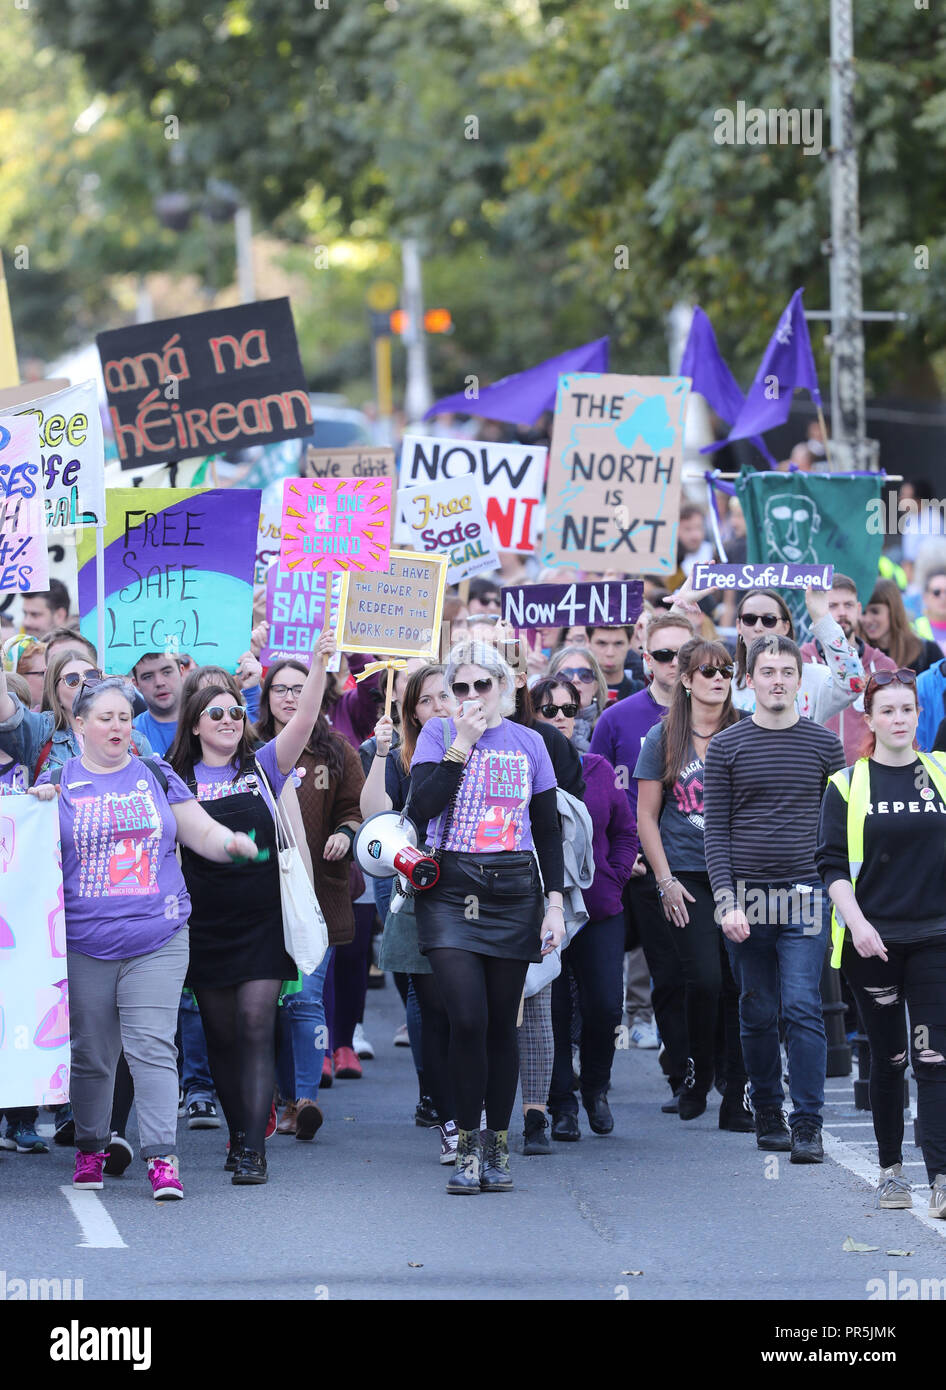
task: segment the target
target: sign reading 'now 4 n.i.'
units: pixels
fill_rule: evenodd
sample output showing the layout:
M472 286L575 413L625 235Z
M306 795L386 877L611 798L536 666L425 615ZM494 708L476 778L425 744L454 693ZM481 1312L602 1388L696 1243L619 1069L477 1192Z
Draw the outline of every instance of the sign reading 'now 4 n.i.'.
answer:
M389 477L359 478L288 478L284 485L279 564L282 570L325 573L359 571L385 571L388 567L391 541L392 481Z

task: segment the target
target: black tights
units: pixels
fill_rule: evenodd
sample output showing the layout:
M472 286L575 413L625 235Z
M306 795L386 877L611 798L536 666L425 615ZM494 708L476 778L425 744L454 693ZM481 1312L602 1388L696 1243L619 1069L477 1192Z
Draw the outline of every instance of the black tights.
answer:
M455 1120L459 1129L478 1130L484 1097L489 1129L507 1130L518 1086L519 1068L517 1018L528 962L487 956L460 949L442 947L430 951L428 957L447 1012L450 1027L449 1066L455 1098Z
M454 1119L454 1106L453 1089L450 1072L449 1052L451 1031L450 1020L435 974L413 974L411 978L421 1017L422 1072L425 1092L430 1096L442 1120Z
M242 1132L246 1149L264 1152L265 1132L273 1099L275 1080L275 1049L277 1008L281 980L265 979L247 981L224 988L197 988L195 992L204 1027L213 1082L229 1127L231 1145Z

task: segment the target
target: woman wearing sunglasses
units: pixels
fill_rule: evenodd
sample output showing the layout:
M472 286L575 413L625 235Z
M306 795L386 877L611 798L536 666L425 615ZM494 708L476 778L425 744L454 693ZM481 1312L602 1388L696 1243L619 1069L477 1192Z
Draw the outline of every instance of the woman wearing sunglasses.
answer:
M916 1078L919 1138L930 1185L929 1217L946 1220L946 757L917 752L918 698L914 671L874 672L865 690L864 704L869 736L863 757L830 777L822 802L816 863L834 906L832 965L841 969L854 994L870 1044L870 1103L881 1168L877 1204L884 1209L912 1208L911 1184L903 1172L903 1076L909 1062Z
M279 1014L280 1090L288 1105L278 1130L304 1141L311 1140L324 1119L317 1103L328 1036L324 991L334 948L355 939L355 921L349 889L351 839L363 820L358 805L364 778L358 755L320 713L293 772L313 873L314 887L327 924L329 948L317 969L301 979L301 991L288 997ZM282 660L269 667L261 692L257 734L264 744L283 731L296 712L308 675L308 668L297 660ZM359 998L356 988L353 1003L333 1010L336 1044L351 1051L353 1031L358 1018Z
M572 1001L569 971L576 981L581 1015L580 1068L582 1101L594 1134L609 1134L614 1126L607 1099L616 1033L622 1019L625 934L622 893L631 876L637 852L637 836L633 815L611 764L603 756L587 752L581 758L585 803L593 823L594 880L582 893L589 919L563 953L563 971L551 984L551 1015L554 1043L554 1058L549 1096L553 1139L571 1142L580 1138L577 1100L572 1089ZM580 707L579 692L571 682L548 678L536 684L531 693L537 719L571 739Z
M549 663L548 676L571 682L578 691L580 698L580 707L574 730L573 743L579 753L587 752L596 722L609 703L608 686L598 661L589 648L572 645L558 649Z
M690 1052L686 1078L677 1096L679 1118L689 1121L704 1113L714 1080L724 1093L718 1121L721 1130L754 1132L754 1120L745 1103L746 1074L739 1033L739 994L728 963L706 865L704 841L703 794L704 757L711 738L741 718L732 701L733 664L725 646L692 637L677 653L679 677L666 718L647 733L634 773L638 783L638 828L644 853L655 874L661 903L684 975L686 1018ZM717 1037L721 1000L725 1040L726 1077L716 1075Z
M554 771L540 736L503 716L514 712L514 674L496 650L478 642L452 649L444 678L459 707L447 724L431 720L420 732L411 765L412 817L427 827L428 842L441 856L441 872L437 885L417 895L415 905L420 949L429 959L450 1019L450 1064L458 1130L456 1169L446 1189L455 1194L510 1190L508 1127L518 1081L517 1014L529 963L553 951L564 938L563 892L564 870ZM487 1119L484 1154L479 1125L484 1095Z
M73 715L74 701L82 685L100 682L103 673L79 649L62 649L50 660L45 673L42 706L38 711L31 710L8 691L4 674L0 669L0 750L27 768L31 781L35 781L44 770L63 766L70 759L80 755L80 743ZM151 756L152 750L146 738L135 730L131 748L138 756Z
M211 817L230 831L250 835L269 858L261 864L244 864L228 875L189 850L182 851L182 866L191 900L191 952L186 984L194 990L205 1030L212 1077L230 1130L230 1147L225 1166L235 1185L263 1184L267 1179L265 1136L275 1082L276 1013L282 980L297 980L297 967L285 950L272 796L279 798L310 737L319 714L325 682L325 661L334 651L334 636L322 633L293 713L276 735L262 745L247 724L245 709L224 685L212 685L195 691L184 704L169 762Z
M183 1197L175 1152L179 1079L175 1035L181 991L188 960L189 897L174 850L179 840L187 854L213 862L221 877L236 856L255 857L257 849L247 837L215 824L168 765L158 758L143 760L130 753L134 688L119 677L80 685L71 706L73 724L82 746L81 754L44 773L33 792L42 799L59 798L72 1062L70 1089L77 1147L74 1187L100 1189L110 1138L116 1064L123 1049L134 1082L141 1146L155 1200Z

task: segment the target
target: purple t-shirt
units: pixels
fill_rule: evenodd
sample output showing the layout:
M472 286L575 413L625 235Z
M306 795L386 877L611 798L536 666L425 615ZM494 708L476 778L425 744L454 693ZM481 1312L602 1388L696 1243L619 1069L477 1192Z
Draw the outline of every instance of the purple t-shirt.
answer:
M237 776L237 768L232 764L220 766L209 766L202 761L194 764L194 779L196 783L198 800L203 803L242 793L254 793L258 788L268 803L265 791L252 769ZM255 755L276 798L280 797L288 776L280 771L276 756L274 739L259 747Z
M103 960L127 959L159 950L188 921L190 901L175 852L176 824L171 805L190 799L190 790L165 761L156 759L169 783L166 794L151 769L133 755L125 768L104 775L89 771L77 756L66 761L62 768L59 803L60 833L67 947L79 953ZM40 775L37 786L50 781L48 770Z
M623 780L629 805L636 822L638 788L634 773L647 733L667 714L667 708L656 703L649 689L644 689L608 707L601 715L596 724L592 736L589 751L605 757Z
M556 786L556 779L544 741L535 731L503 719L497 727L486 729L471 752L464 771L449 834L442 848L449 851L472 853L534 850L528 806L531 797ZM440 719L431 719L421 730L411 765L442 761L445 746ZM443 815L428 822L428 844L439 846ZM447 746L457 731L450 719Z
M0 766L0 796L25 793L29 786L29 776L28 769L22 764L15 760L11 760Z

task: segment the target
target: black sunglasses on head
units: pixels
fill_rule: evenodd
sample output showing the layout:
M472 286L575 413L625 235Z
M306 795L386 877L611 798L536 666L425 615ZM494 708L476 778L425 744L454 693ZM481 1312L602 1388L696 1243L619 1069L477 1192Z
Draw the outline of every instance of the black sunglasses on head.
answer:
M202 713L208 716L214 722L221 722L226 715L229 715L230 719L236 721L241 721L245 718L246 712L244 707L240 705L232 705L228 707L214 705L205 709Z
M772 629L778 622L783 620L779 615L763 614L765 615L751 614L740 614L740 620L747 626L753 627L760 623L767 629Z
M475 679L472 684L474 689L477 694L483 695L489 692L493 686L493 679L490 677ZM454 682L452 686L453 693L458 699L462 699L468 696L470 692L470 684L466 682Z
M560 705L552 703L545 704L540 707L539 712L543 717L549 720L553 720L558 712L568 719L577 717L579 706L571 702Z
M894 671L886 670L872 672L870 679L876 687L884 687L896 680L905 685L915 685L917 678L916 672L908 668L901 668Z

